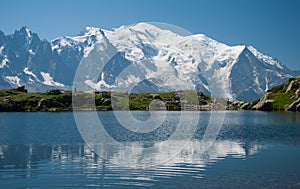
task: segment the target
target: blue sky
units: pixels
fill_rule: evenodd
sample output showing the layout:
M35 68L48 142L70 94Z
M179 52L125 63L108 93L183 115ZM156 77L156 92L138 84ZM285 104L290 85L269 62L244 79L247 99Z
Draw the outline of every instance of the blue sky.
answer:
M23 26L27 26L41 37L50 40L62 35L66 35L73 36L79 33L85 26L93 26L108 29L119 27L119 26L133 24L144 21L151 22L163 22L179 26L193 33L203 33L212 38L230 45L235 45L239 44L252 45L262 52L277 58L283 63L293 70L300 70L300 0L193 0L153 0L149 1L143 0L87 0L83 1L75 0L29 0L25 1L19 0L2 0L0 3L1 7L0 16L0 29L7 34L11 33Z

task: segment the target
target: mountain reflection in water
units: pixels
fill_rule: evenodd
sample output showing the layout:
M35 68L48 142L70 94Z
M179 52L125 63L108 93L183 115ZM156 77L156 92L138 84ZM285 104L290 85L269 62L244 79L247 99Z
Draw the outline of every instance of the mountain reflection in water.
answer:
M117 188L138 188L146 186L152 188L266 188L300 188L300 171L299 167L300 151L300 139L299 114L252 112L226 112L224 123L216 140L203 154L200 147L207 144L200 142L203 131L201 124L206 121L201 122L192 140L181 151L182 143L187 141L177 140L171 141L172 146L161 145L164 140L125 141L127 148L120 146L108 145L101 148L96 155L93 151L93 146L87 146L82 139L77 129L71 112L63 113L4 113L0 115L0 188L102 188L106 187ZM105 119L109 120L111 112L103 112ZM204 118L207 112L200 112ZM143 115L143 111L137 114ZM151 167L144 170L143 167Z
M0 172L1 178L13 179L24 178L28 179L38 177L42 174L49 174L60 175L64 177L70 174L80 175L89 179L89 177L96 179L107 178L119 181L124 179L124 172L130 180L155 180L156 178L177 176L181 175L190 174L194 177L202 177L207 166L230 155L236 158L246 158L246 156L255 154L259 147L257 144L245 145L232 141L216 141L208 151L202 154L198 150L201 142L193 139L188 145L186 149L169 161L160 166L144 171L134 168L142 166L140 164L156 164L155 161L159 161L170 158L161 156L161 150L169 150L168 154L173 154L172 150L174 147L167 149L159 149L159 142L152 143L156 151L148 154L143 151L132 151L131 154L125 153L121 149L113 148L102 153L109 159L103 159L99 157L84 144L79 145L40 145L36 144L32 145L0 145ZM173 141L174 146L183 141ZM133 146L146 144L140 143L132 143ZM138 158L143 156L144 161L142 163Z

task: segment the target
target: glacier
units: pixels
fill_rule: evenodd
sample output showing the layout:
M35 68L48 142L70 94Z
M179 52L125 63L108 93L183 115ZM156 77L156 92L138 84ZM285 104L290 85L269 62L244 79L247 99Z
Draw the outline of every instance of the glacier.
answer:
M250 101L259 98L269 89L284 82L291 77L295 77L298 73L289 69L277 59L260 52L255 47L242 45L230 46L215 40L203 34L182 34L152 23L139 23L134 25L124 26L110 30L93 27L86 27L78 36L62 36L50 41L42 40L25 26L13 34L7 35L0 31L0 88L6 88L24 85L31 91L41 91L55 88L71 90L74 81L74 77L79 66L87 70L82 77L86 90L110 90L140 92L186 90L192 89L216 97L226 98L232 100Z

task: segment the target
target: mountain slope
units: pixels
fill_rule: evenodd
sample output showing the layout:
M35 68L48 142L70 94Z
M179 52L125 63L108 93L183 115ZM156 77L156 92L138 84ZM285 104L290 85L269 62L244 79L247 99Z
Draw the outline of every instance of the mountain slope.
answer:
M53 88L70 89L77 69L80 62L89 73L84 76L87 89L128 91L130 88L134 92L169 91L182 90L193 88L212 96L247 101L259 98L270 88L284 82L289 78L296 76L294 72L290 70L274 58L264 55L253 47L239 46L228 46L212 39L202 34L190 35L180 35L169 30L160 28L152 24L140 23L132 26L125 26L112 30L104 30L92 27L88 27L77 36L73 37L66 36L55 39L50 42L45 40L40 40L38 36L25 27L10 35L0 32L0 88L8 88L24 85L31 91L42 91ZM96 69L90 65L88 61L93 56L100 58L106 56L108 51L111 55L107 62L95 63Z
M231 72L230 77L231 82L232 80L231 87L232 91L236 96L238 100L247 101L250 99L255 99L259 98L269 89L284 82L289 78L293 77L295 74L283 65L278 62L271 62L274 60L269 57L268 58L272 59L269 61L263 60L255 56L254 49L253 47L246 47L243 51L239 56L239 58L237 62L234 66Z

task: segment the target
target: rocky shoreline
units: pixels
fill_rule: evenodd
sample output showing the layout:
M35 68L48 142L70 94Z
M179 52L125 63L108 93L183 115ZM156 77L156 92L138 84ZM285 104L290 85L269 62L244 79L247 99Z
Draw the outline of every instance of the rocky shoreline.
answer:
M264 96L261 99L254 101L250 107L252 110L271 111L291 111L293 112L300 111L300 77L296 78L292 78L283 84L275 87L270 90L268 90Z

